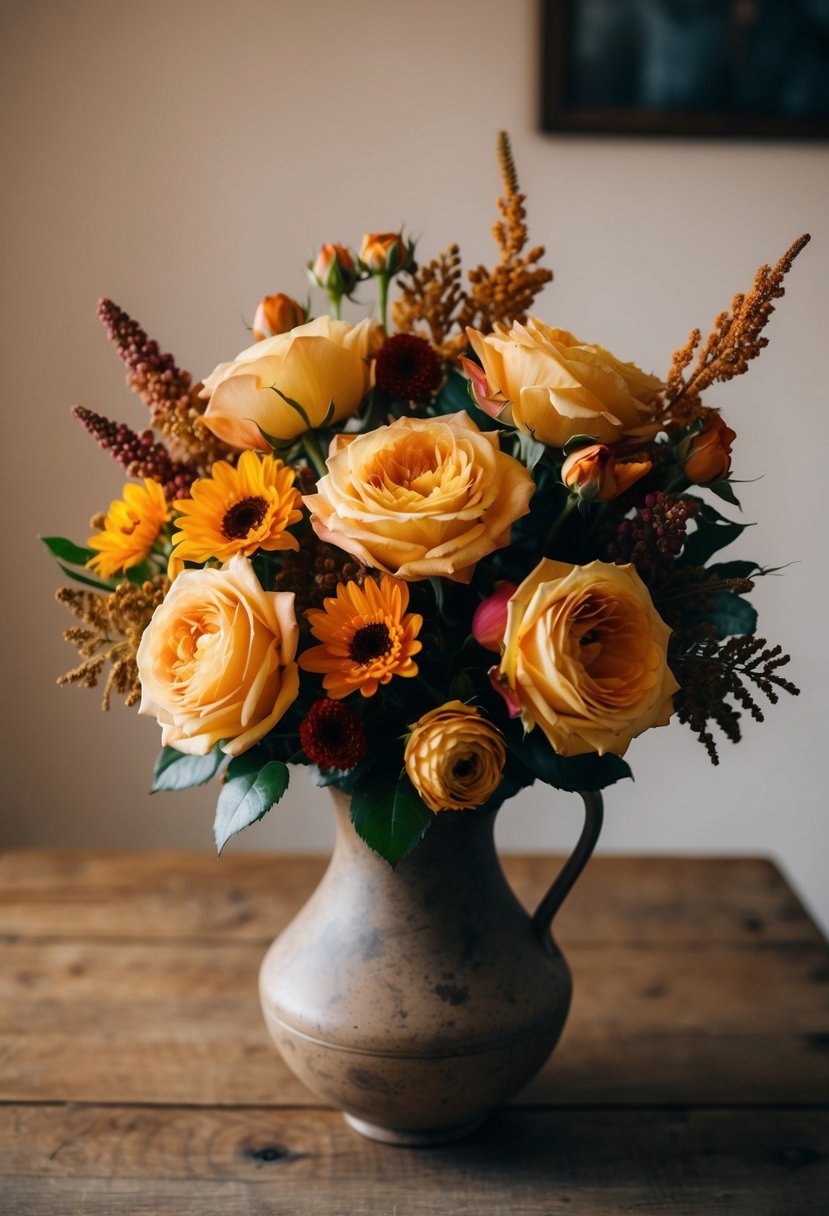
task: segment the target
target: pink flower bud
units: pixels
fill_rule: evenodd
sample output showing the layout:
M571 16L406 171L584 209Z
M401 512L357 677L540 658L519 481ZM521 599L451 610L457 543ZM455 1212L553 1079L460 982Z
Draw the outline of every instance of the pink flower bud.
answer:
M345 247L332 243L326 243L321 248L310 268L313 277L319 286L327 290L333 290L340 295L350 293L356 282L356 272L353 254Z
M508 608L508 602L517 589L517 584L507 581L503 581L496 585L496 590L478 606L474 614L472 624L472 633L478 643L485 648L496 652L500 651L506 629Z
M521 710L521 706L517 696L507 685L503 683L499 673L500 671L499 666L493 666L488 673L493 690L501 696L506 705L510 719L514 719L520 715Z

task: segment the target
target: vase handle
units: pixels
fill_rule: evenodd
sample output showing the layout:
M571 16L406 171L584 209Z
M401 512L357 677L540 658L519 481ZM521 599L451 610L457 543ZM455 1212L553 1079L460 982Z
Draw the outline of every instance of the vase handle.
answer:
M539 905L532 919L533 928L540 940L544 940L550 932L553 919L594 851L603 824L603 802L601 794L596 791L579 791L585 810L585 823L575 848Z

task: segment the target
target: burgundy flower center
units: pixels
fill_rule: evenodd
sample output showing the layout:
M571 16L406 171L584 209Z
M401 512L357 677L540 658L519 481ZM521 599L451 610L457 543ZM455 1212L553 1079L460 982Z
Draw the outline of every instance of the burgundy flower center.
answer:
M386 623L373 623L364 626L357 630L352 638L349 650L350 657L357 664L364 665L377 659L388 653L392 645L392 639Z
M232 505L225 514L222 521L222 532L229 540L245 539L253 529L260 525L267 512L268 504L266 500L259 496L250 496L239 501Z

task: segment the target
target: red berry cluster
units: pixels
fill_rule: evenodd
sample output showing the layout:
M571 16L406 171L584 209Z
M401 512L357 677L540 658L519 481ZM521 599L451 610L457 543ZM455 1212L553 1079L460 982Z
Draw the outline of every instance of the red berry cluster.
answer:
M85 407L77 405L72 408L72 414L97 441L104 450L109 452L131 477L151 477L163 485L167 500L188 496L193 481L197 475L195 468L183 462L173 460L164 446L155 440L152 430L145 430L139 434L125 424L115 422Z
M696 506L693 502L662 492L647 494L643 504L632 517L624 519L618 524L615 535L607 546L607 557L616 564L632 563L641 570L651 570L661 562L670 561L681 553L685 541L688 521L696 512Z
M146 403L154 415L160 414L173 403L184 409L189 403L191 377L189 373L178 368L172 355L162 352L157 342L150 339L145 331L122 309L110 300L101 298L97 305L97 313L110 339L127 369L129 385Z
M339 701L323 698L314 703L300 724L299 732L302 748L309 759L323 769L350 770L368 753L368 744L362 720L355 710Z

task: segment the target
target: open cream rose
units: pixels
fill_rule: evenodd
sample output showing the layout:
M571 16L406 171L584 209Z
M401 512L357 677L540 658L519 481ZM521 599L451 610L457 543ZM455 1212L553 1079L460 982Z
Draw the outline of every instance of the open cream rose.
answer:
M663 384L654 376L644 373L632 363L624 363L600 346L581 342L568 331L549 327L533 316L525 324L514 322L511 329L498 322L490 335L468 328L468 338L483 367L483 373L473 364L467 366L481 408L549 446L561 448L576 435L589 435L602 444L613 444L626 435L652 435L656 429L654 421Z
M665 660L670 629L657 614L648 591L632 565L619 566L595 561L580 567L544 558L513 594L509 604L503 656L494 676L508 697L518 702L525 729L540 727L557 753L566 757L590 752L624 754L632 739L650 727L666 725L672 713L672 695L679 687Z
M297 696L299 680L295 656L298 635L293 592L264 592L247 558L235 556L221 569L206 568L181 572L142 636L136 658L143 693L139 713L155 715L162 728L162 744L188 754L205 755L220 741L226 741L222 750L230 756L240 755L261 739L279 720Z
M476 563L485 555L509 543L511 525L527 512L535 484L523 464L500 451L497 434L481 432L465 412L432 419L402 418L362 436L336 435L327 460L328 474L318 482L318 493L305 497L314 530L322 540L347 551L367 565L408 581L440 576L468 583Z
M333 401L333 421L339 421L355 413L366 395L370 381L370 359L383 343L383 333L377 323L366 319L354 326L326 315L270 338L266 338L240 353L233 361L218 365L205 381L200 397L210 399L203 419L211 431L230 446L270 451L270 446L258 429L277 439L290 441L309 429L301 414L284 399L289 398L300 405L313 429L321 425Z

